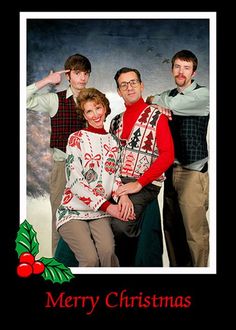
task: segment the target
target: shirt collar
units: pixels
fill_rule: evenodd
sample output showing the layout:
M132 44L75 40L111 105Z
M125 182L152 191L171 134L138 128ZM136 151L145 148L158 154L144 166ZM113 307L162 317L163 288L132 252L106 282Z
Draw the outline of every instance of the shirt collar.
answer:
M179 90L177 87L178 92L184 94L190 93L191 92L196 88L197 84L193 79L191 85L186 88L182 90Z
M74 95L73 94L73 93L70 86L69 86L66 91L66 98L68 98Z

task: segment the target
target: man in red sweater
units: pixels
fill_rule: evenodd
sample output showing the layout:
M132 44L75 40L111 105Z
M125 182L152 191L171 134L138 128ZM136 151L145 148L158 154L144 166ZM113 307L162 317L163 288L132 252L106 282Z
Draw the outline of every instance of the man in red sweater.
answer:
M111 121L110 132L117 136L120 141L122 149L122 163L120 175L124 185L117 190L117 195L121 196L125 194L129 194L135 208L136 219L133 221L128 221L124 222L117 219L112 219L112 226L116 240L117 253L121 266L140 266L135 261L136 250L142 227L145 221L151 221L146 217L142 217L145 207L153 201L157 201L157 197L165 177L164 173L174 161L174 148L171 133L168 124L168 118L160 113L157 109L144 102L142 95L144 88L140 72L136 69L124 67L116 72L115 78L118 94L123 98L126 108L124 112L118 115ZM150 264L142 264L142 266L154 266ZM160 215L158 210L159 219L155 220L160 222Z

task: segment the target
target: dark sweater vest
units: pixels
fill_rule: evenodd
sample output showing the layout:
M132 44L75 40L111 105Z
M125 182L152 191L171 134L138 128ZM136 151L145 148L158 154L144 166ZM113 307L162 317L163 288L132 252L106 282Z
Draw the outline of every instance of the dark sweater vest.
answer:
M204 158L208 156L207 142L206 139L209 116L186 116L172 115L173 120L169 122L174 142L175 152L175 157L182 165L186 165L191 164ZM169 96L176 96L176 88L170 92ZM197 88L201 88L199 85Z
M55 116L51 118L51 130L50 147L54 149L54 147L66 152L66 147L69 135L76 131L81 129L85 127L85 121L81 121L78 116L76 112L76 106L74 101L73 96L66 98L66 90L57 93L59 101L58 110Z

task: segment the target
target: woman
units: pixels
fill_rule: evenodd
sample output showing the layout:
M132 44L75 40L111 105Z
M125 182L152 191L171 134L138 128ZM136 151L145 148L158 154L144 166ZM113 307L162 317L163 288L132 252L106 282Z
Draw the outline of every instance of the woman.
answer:
M118 204L114 204L117 200L116 191L122 184L118 174L119 170L120 152L118 143L114 136L104 130L104 121L111 111L109 102L105 95L96 89L91 88L81 90L77 102L78 107L77 111L80 117L84 117L87 123L87 128L75 132L69 136L67 147L66 174L67 181L62 201L57 213L57 227L60 234L74 253L80 267L119 267L119 262L115 252L115 244L113 235L110 224L111 216L123 221L133 220L135 218L133 205L127 195L120 197ZM112 197L113 202L109 201Z

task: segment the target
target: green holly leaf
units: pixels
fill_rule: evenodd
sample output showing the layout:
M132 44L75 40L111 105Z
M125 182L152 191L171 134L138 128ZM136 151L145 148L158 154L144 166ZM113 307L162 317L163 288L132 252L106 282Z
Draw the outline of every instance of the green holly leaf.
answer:
M70 167L74 160L74 155L70 155L67 157L66 164L66 169L68 180L70 179L71 169Z
M41 274L45 280L50 280L54 283L59 283L68 282L73 278L75 277L72 273L70 269L63 264L59 262L54 258L48 258L42 257L42 258L38 260L40 261L44 264L45 268L43 273Z
M15 241L16 243L16 251L18 255L18 257L24 252L29 252L34 256L38 255L39 249L39 244L37 240L37 235L35 231L32 226L32 225L29 224L27 220L23 220L25 221L21 224L17 234L17 237Z

